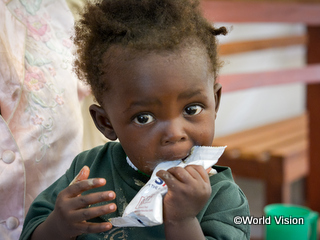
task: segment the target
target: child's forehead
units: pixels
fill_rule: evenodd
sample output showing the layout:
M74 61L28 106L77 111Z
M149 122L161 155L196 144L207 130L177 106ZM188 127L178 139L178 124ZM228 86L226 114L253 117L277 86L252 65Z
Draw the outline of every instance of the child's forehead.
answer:
M115 47L104 56L105 65L104 68L104 80L108 83L111 94L112 95L120 90L121 92L126 90L130 92L134 89L138 92L144 93L148 89L149 91L151 86L157 88L163 86L166 82L165 86L170 88L170 84L175 84L180 83L184 85L178 88L181 89L185 86L190 85L196 86L200 83L206 85L209 81L214 83L214 78L213 74L210 70L209 58L204 49L197 47L187 47L181 48L176 51L139 51L121 47ZM168 88L163 88L164 92ZM188 84L185 82L188 78ZM167 79L171 79L168 83Z
M176 47L168 49L139 49L118 45L111 46L103 55L102 60L104 70L116 69L141 60L142 59L146 59L153 60L151 63L157 64L157 62L164 59L167 61L191 61L191 59L194 63L205 64L210 70L210 60L206 49L203 45L189 44L181 44Z
M151 51L145 50L139 50L121 46L115 46L109 49L103 57L103 73L101 80L105 82L109 90L103 94L105 96L103 102L109 101L121 92L126 92L125 97L132 93L132 91L138 92L142 95L161 86L166 82L166 88L162 88L163 93L167 92L167 88L171 88L171 84L179 82L178 84L185 86L183 79L190 79L189 83L196 87L199 83L206 86L209 82L214 83L214 75L211 70L210 60L204 47L186 45L174 50L155 50ZM171 78L168 83L165 79Z

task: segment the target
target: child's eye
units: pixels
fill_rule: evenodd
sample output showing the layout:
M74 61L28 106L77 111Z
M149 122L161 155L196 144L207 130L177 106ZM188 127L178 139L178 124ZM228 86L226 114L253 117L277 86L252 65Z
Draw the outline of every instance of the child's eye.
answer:
M198 115L203 109L204 108L199 105L191 105L193 106L189 106L184 109L184 114L187 115Z
M149 114L141 114L137 116L132 120L137 124L142 125L143 125L153 122L155 120L153 116Z

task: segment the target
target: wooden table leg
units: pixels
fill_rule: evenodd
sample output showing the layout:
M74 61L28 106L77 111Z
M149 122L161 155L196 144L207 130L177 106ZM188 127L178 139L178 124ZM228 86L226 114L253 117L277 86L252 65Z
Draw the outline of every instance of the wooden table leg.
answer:
M309 153L310 168L309 175L307 181L307 198L308 206L312 209L316 211L320 212L320 185L319 187L320 179L320 84L311 84L307 86L307 106L309 114L309 142L310 146ZM320 49L319 45L320 41L320 26L308 26L308 41L307 60L309 64L316 63L320 63Z
M267 162L265 171L266 177L265 176L266 192L266 204L281 203L290 203L290 183L286 183L284 177L284 168L285 168L284 164L285 160L281 157L273 157Z

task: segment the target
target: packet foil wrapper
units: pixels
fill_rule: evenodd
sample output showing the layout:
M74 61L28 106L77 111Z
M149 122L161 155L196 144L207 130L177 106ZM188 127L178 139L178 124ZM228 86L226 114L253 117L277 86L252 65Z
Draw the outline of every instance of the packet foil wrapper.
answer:
M145 227L159 225L163 224L163 198L168 189L164 181L155 175L160 170L166 170L170 168L178 166L181 167L185 167L188 165L201 165L206 169L216 164L226 147L216 147L196 146L192 148L190 155L186 159L160 163L154 170L150 179L146 184L137 194L128 205L123 213L122 217L118 217L109 219L113 226L118 227Z

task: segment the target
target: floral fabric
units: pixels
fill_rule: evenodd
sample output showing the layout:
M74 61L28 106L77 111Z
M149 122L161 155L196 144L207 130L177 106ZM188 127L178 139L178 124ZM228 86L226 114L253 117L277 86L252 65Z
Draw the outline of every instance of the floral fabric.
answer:
M0 141L0 240L7 240L18 239L21 231L25 215L31 203L39 193L47 187L66 171L76 154L82 150L83 123L80 108L79 96L83 94L76 77L72 72L72 43L71 38L73 23L73 17L66 4L63 0L0 0Z

